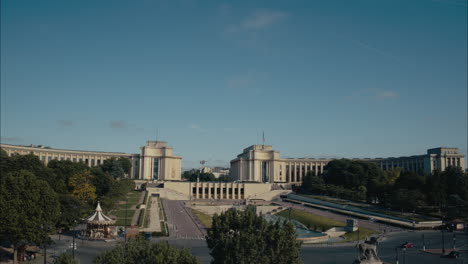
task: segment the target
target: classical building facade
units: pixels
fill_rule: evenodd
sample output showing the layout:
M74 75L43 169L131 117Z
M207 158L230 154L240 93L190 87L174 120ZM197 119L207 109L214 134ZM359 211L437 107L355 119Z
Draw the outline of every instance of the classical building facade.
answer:
M308 158L294 159L281 159L278 151L273 150L272 145L253 145L243 150L244 151L236 157L238 158L231 161L231 175L239 180L244 181L271 183L300 183L308 171L312 171L316 175L323 173L324 168L330 161L330 159L312 159Z
M139 162L140 178L138 179L154 180L154 181L158 180L162 181L167 180L181 180L181 163L182 157L173 155L173 149L167 146L167 142L159 141L147 141L147 144L141 148L141 154L139 157Z
M310 171L315 175L323 173L325 166L333 159L312 159L308 158L292 159L284 159L280 158L279 151L274 151L271 145L253 145L243 150L237 157L237 158L231 161L231 175L235 178L241 181L271 183L287 183L296 184L300 183L305 175ZM443 171L449 166L456 166L464 170L465 166L464 155L460 153L457 148L450 148L440 147L427 150L427 154L407 157L366 159L353 159L375 163L384 170L392 169L397 167L412 171L421 172L428 174L437 169Z
M20 146L4 144L0 144L0 148L6 151L9 156L16 154L25 155L31 153L39 157L39 159L47 165L51 160L68 160L74 162L82 162L91 167L103 164L104 160L108 160L113 158L117 159L123 157L129 159L132 164L132 168L128 177L136 179L147 180L181 180L181 157L172 155L173 148L167 146L167 142L159 141L147 141L145 146L141 146L141 154L132 154L112 152L87 151L55 149L47 147L31 145L29 146Z
M439 148L428 149L427 154L404 157L379 158L367 160L377 163L383 170L387 170L395 168L401 168L412 171L421 172L428 174L437 169L443 171L449 166L460 167L463 171L465 168L465 162L464 155L460 152L458 148L439 147Z

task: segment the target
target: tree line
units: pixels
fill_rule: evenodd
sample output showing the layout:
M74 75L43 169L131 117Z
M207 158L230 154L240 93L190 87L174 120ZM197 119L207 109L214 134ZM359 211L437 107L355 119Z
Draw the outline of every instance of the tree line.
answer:
M15 251L14 258L16 264L16 251L18 247L27 243L46 244L49 239L48 234L58 229L68 230L75 226L78 220L91 213L95 206L97 201L101 202L103 210L109 210L115 206L116 202L124 197L134 186L133 180L124 178L130 172L131 166L130 160L124 158L105 160L103 164L89 168L83 163L78 163L67 160L52 160L48 162L47 166L36 156L32 154L24 155L13 155L9 157L4 150L0 150L0 224L0 232L1 242L8 242L12 244Z
M384 207L399 210L425 212L439 212L450 217L463 217L468 215L468 173L462 171L461 167L449 166L445 171L435 170L429 175L419 172L404 170L400 168L384 171L374 163L344 159L332 161L325 166L323 174L317 176L310 172L304 177L300 190L311 193L359 201L364 201L380 205Z
M195 182L198 180L202 182L231 182L235 180L234 178L229 175L222 175L217 178L216 178L214 174L201 172L197 170L193 169L194 170L184 171L182 175L182 178L187 180L191 182Z
M218 215L214 214L212 228L208 230L207 243L212 259L211 263L230 264L245 263L268 264L272 263L283 264L297 264L302 263L300 256L301 242L296 239L296 231L292 223L287 221L268 222L261 215L257 215L255 207L250 206L244 211L231 209ZM201 263L199 259L191 254L187 248L181 250L169 245L165 242L154 243L138 238L137 239L131 239L128 243L119 245L115 248L100 255L93 262L97 264L138 263L153 263L196 264Z

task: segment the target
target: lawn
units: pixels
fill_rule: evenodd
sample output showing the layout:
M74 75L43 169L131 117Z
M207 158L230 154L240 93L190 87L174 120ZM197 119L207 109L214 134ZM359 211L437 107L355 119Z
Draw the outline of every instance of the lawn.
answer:
M130 225L134 214L136 210L131 208L138 204L140 197L142 193L139 191L132 191L127 194L126 199L120 201L120 203L116 205L116 208L110 212L109 211L109 215L118 217L117 218L116 225L126 225L124 224Z
M346 205L351 206L371 212L379 213L384 215L397 217L410 220L421 221L427 221L434 220L434 217L431 217L419 214L414 214L404 213L397 211L388 210L385 208L370 204L362 202L358 202L354 201L331 197L318 195L306 194L300 194L300 196L311 198L328 202L333 203L339 205Z
M195 209L192 209L193 214L196 216L205 228L211 228L212 222L212 218L211 216L200 211Z
M372 230L362 227L360 227L359 230L359 240L364 240L365 238L377 233L376 231ZM344 235L345 238L346 239L340 242L347 242L354 241L358 240L358 231L353 231L355 232L351 232Z
M291 218L300 222L309 228L314 229L318 231L326 230L333 227L345 226L345 223L328 218L299 210L295 209L291 209ZM289 219L289 209L286 209L276 214L276 215L284 217Z
M115 216L119 218L121 217L124 218L124 217L131 218L136 210L132 209L127 209L129 210L122 209L124 210L114 210L111 215Z
M132 216L127 218L123 217L119 217L116 222L115 225L120 226L130 225L132 220L132 219L133 214ZM125 220L126 218L126 222Z

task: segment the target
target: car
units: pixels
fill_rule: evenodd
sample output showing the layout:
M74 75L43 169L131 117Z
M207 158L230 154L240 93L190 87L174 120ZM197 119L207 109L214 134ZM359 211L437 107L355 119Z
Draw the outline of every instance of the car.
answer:
M413 248L414 247L414 243L410 242L406 242L400 246L402 247L400 248Z
M456 259L460 257L460 252L458 251L454 251L456 250L452 251L444 257L450 258L454 258Z

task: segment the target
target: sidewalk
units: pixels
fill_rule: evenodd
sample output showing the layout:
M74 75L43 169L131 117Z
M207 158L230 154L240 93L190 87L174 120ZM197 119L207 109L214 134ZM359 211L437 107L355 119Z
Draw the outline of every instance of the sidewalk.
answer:
M159 207L158 198L156 197L150 197L151 201L151 205L149 208L149 216L148 214L149 219L149 223L148 228L143 229L143 231L148 232L161 232L161 227L159 213Z
M458 251L458 249L446 248L444 253L443 250L444 249L431 249L421 250L421 252L423 252L435 255L447 255L451 253L453 251Z

